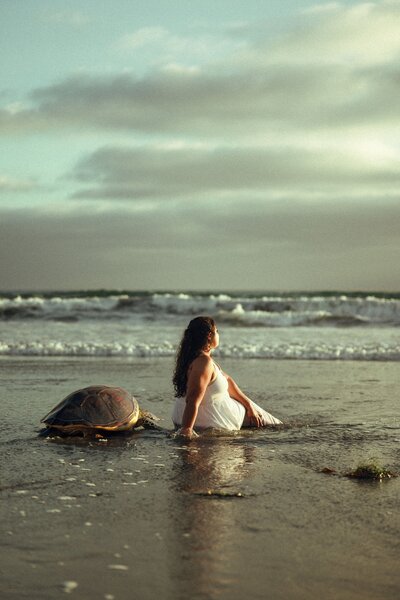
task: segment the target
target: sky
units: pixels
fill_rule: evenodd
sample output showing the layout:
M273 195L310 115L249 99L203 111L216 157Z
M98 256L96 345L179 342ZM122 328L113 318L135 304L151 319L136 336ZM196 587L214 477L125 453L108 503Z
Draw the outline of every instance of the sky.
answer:
M75 0L2 0L0 4L0 146L0 290L69 290L105 288L139 290L352 290L399 291L400 263L400 0L325 2L306 0Z

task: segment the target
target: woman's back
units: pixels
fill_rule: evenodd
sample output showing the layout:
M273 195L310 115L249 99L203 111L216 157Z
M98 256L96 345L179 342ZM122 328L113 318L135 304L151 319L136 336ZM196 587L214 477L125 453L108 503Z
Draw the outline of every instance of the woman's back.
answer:
M231 398L228 393L228 382L226 378L219 367L213 362L216 377L207 387L199 407L195 423L195 427L200 429L211 428L237 430L241 428L245 415L245 410L243 406ZM186 398L181 397L176 399L172 417L173 421L176 426L181 426L182 422L182 418L186 403Z

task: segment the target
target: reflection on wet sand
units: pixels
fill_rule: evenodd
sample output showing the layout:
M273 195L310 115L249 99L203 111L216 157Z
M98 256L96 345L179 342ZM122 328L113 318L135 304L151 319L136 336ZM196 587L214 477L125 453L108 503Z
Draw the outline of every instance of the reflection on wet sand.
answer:
M244 492L243 483L253 459L254 449L240 444L232 444L225 438L203 438L191 442L188 446L178 447L173 479L172 501L176 507L172 513L169 560L169 569L176 586L176 598L183 596L189 585L196 597L210 597L210 593L234 586L236 578L241 577L240 572L233 576L230 567L232 553L237 553L235 536L237 515L237 510L246 511L246 500L239 496L207 496L207 492Z

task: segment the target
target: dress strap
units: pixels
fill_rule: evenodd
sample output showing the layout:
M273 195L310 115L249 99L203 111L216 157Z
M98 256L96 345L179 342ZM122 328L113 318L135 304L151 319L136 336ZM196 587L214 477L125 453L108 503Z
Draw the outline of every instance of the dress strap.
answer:
M217 380L218 376L218 369L221 373L221 370L219 366L216 362L212 360L212 364L213 363L215 377L210 381L209 385L211 385ZM216 366L217 368L217 369L215 368Z

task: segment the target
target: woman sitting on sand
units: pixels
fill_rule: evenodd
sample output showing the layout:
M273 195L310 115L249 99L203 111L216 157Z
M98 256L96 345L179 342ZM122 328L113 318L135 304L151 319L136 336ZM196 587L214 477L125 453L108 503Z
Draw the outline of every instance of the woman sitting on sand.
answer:
M246 396L231 377L223 372L210 356L211 351L219 345L219 335L214 320L210 317L199 316L191 320L183 335L177 355L175 372L173 378L176 398L172 416L173 421L178 430L178 434L189 438L195 436L194 429L216 428L230 430L237 430L243 427L260 427L283 424L282 422L261 408Z

